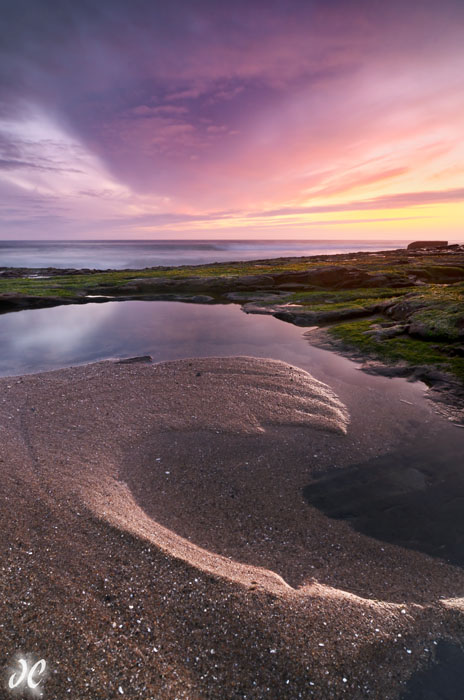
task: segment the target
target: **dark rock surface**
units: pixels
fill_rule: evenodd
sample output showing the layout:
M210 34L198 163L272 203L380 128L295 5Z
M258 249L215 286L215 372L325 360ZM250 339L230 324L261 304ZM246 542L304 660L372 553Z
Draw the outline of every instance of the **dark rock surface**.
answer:
M405 692L401 696L401 700L461 700L464 696L464 650L457 644L442 640L436 645L435 662L429 667L414 674L407 684Z
M35 296L13 292L0 294L0 313L5 312L31 308L43 308L72 303L83 303L84 299L82 298L67 298L47 296Z
M128 358L124 358L117 361L118 364L127 364L146 363L150 363L152 362L152 358L149 354L144 356L137 356Z
M426 249L435 248L443 248L448 246L448 241L417 241L409 244L407 247L408 250Z
M462 456L452 434L454 428L450 426L445 434L422 439L420 444L406 447L401 450L370 459L345 469L329 470L311 481L304 490L304 496L309 503L323 511L329 517L348 521L355 529L374 538L441 558L459 566L464 566L464 470L462 464ZM442 445L441 457L437 459L437 442Z

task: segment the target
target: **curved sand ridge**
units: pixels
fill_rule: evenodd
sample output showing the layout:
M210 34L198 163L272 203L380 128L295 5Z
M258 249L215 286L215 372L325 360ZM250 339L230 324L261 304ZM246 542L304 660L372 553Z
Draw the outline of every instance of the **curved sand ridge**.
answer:
M235 475L252 494L251 503L239 503L240 512L245 508L256 513L256 490L260 483L249 484L253 477L238 465L247 462L250 437L262 435L271 427L291 426L309 431L312 449L323 434L340 439L347 431L348 413L331 389L302 370L278 361L242 357L183 360L152 365L104 363L42 375L41 392L55 394L46 401L53 410L53 432L45 440L37 435L41 449L46 448L49 455L62 454L64 434L73 467L66 465L60 489L77 492L86 505L98 516L121 528L148 539L167 552L207 571L244 583L258 584L273 590L288 590L289 586L272 567L273 561L259 556L261 545L259 534L246 527L246 535L253 538L253 548L239 546L245 532L238 525L240 513L231 513L217 504L217 497L224 485L224 475L215 473L215 456L204 454L213 447L232 461L225 467ZM217 529L217 520L226 525L228 549ZM175 474L180 465L185 465L187 474ZM261 500L272 508L268 493ZM237 555L237 562L220 554ZM198 532L197 514L204 525ZM185 498L189 499L192 508L186 509ZM164 515L159 523L157 509ZM262 509L258 508L259 518L263 518ZM309 509L301 498L303 510ZM252 566L257 558L260 568ZM204 540L205 531L212 535ZM35 433L38 420L34 416Z
M329 387L313 378L306 372L278 361L242 357L184 360L154 365L148 378L154 383L146 388L150 401L151 425L145 425L147 437L135 440L126 451L118 481L106 485L112 492L91 490L86 499L99 514L103 513L115 524L150 539L160 547L198 567L243 583L259 584L273 590L288 589L288 585L275 571L237 563L244 560L249 564L254 563L261 546L259 535L248 527L246 532L253 538L255 547L246 551L240 546L244 530L239 526L240 514L217 504L228 476L235 476L248 490L250 474L240 472L240 463L246 463L249 444L230 437L260 435L270 426L291 426L309 429L316 443L319 431L344 435L347 429L348 412ZM221 474L216 472L218 454L232 458ZM254 488L248 511L256 511ZM236 561L220 556L220 552L231 555ZM218 531L219 520L228 534ZM232 539L234 546L225 547L225 541ZM158 520L162 512L164 527ZM216 456L209 454L213 445ZM161 380L163 388L159 391L158 384Z
M349 413L331 389L304 371L278 361L243 357L182 360L151 365L107 362L23 377L22 386L33 398L33 410L21 408L21 427L27 447L40 465L34 475L47 497L59 502L75 500L112 525L151 541L158 547L196 567L247 585L258 585L274 592L307 591L315 582L369 598L392 600L419 599L423 587L412 591L404 570L418 571L417 560L427 562L424 573L427 578L440 565L412 551L401 551L402 568L382 555L374 568L370 563L386 550L396 553L397 548L379 543L353 531L348 524L332 521L306 503L302 493L313 472L329 465L340 467L349 462L351 446L346 435ZM454 598L453 586L439 592ZM353 556L360 565L353 568Z
M380 651L375 635L380 634L384 654L393 654L396 679L406 678L419 663L398 644L398 630L420 654L445 621L451 630L450 608L460 615L458 599L464 590L462 572L438 560L364 537L343 522L330 520L305 502L302 493L314 470L343 466L352 459L347 410L330 389L301 370L279 362L246 358L204 358L150 365L107 362L41 374L0 380L4 401L0 408L5 500L8 505L1 522L5 544L21 537L21 546L41 557L20 559L22 570L33 560L45 587L42 607L47 599L61 601L86 592L120 561L126 572L121 591L131 590L137 579L149 605L159 589L174 590L182 578L190 597L178 599L164 629L187 635L186 650L198 629L195 616L211 603L222 609L223 585L231 586L236 598L225 621L212 619L208 634L215 636L233 625L234 608L242 615L251 640L271 635L260 652L268 656L270 644L284 644L283 669L300 654L302 669L311 668L311 678L334 679L333 690L323 689L323 697L341 697L347 673L370 685L369 668L375 669L378 695L371 689L370 697L387 698L385 687L394 682L377 668ZM101 623L106 631L110 623L96 596L98 614L88 611L81 620L91 638L98 640ZM4 580L9 600L25 596L17 565ZM252 647L232 666L225 655L223 673L238 673L242 683ZM139 562L147 557L146 542L167 555L157 563L153 579L148 565ZM73 600L68 628L73 630L84 610L79 599ZM275 697L285 697L279 684L285 670L275 672ZM128 649L145 647L142 638L127 636ZM45 612L38 617L40 631L45 628ZM182 683L190 683L190 669L186 667ZM81 664L89 663L85 646ZM21 619L15 620L13 629L21 629ZM363 697L347 685L352 697ZM176 667L184 663L182 649ZM111 577L98 585L108 588ZM160 697L177 697L174 690ZM100 664L96 651L91 664ZM280 611L274 622L276 600ZM194 682L202 687L203 675Z

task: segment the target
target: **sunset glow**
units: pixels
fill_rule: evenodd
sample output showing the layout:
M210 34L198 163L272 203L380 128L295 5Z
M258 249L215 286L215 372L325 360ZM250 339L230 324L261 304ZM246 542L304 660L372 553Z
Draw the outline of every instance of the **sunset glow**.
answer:
M458 0L376 3L360 0L345 0L279 3L158 2L105 0L97 4L46 2L5 3L0 40L0 237L4 239L89 238L433 238L462 239L464 208L464 4Z

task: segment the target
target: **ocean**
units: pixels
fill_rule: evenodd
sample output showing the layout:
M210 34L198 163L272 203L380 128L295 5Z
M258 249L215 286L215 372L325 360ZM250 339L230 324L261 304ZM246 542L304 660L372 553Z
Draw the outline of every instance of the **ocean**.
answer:
M139 269L158 266L175 266L284 257L318 255L394 249L407 246L405 241L379 240L374 241L358 240L138 240L52 241L5 241L0 241L0 267L56 268L121 269Z

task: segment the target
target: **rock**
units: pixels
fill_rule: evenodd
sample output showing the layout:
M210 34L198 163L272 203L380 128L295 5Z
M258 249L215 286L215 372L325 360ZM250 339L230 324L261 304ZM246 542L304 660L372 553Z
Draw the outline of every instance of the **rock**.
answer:
M407 247L408 250L424 249L435 248L444 248L448 246L448 241L417 241L409 244Z
M225 295L228 300L241 303L250 302L279 302L291 295L289 292L280 291L265 293L267 292L251 292L241 291L239 292L230 292Z
M431 334L430 332L430 328L421 321L415 320L410 324L409 329L409 335L416 338L425 339L430 338Z
M409 326L409 334L414 337L425 340L429 340L433 339L447 341L462 341L464 338L464 328L459 326L461 318L455 314L437 313L436 315L425 319L411 317L411 322Z
M437 345L432 347L438 351L451 357L464 357L464 345Z
M229 283L233 290L237 288L262 290L274 286L274 275L244 275L244 276L229 278L221 278L225 284Z
M274 312L274 316L279 319L300 326L306 326L317 325L321 323L329 323L351 319L360 318L371 315L373 309L366 307L362 307L339 309L323 311L298 310L296 307L293 311L282 307ZM251 313L265 313L265 311L256 311L250 310Z
M261 305L257 303L250 302L243 305L242 308L243 311L248 314L276 315L276 310L280 307L273 306L271 305L267 306Z
M374 324L369 330L365 331L364 335L370 336L379 341L397 337L398 336L403 334L408 330L408 326L404 324L398 324L392 325L385 327L381 324Z
M309 286L321 287L344 288L356 287L361 286L369 275L361 269L351 266L329 266L300 272L278 273L273 275L274 282L277 287L286 289L305 288Z
M205 304L214 302L214 298L210 296L206 295L196 295L192 296L183 298L179 297L180 302L181 301L187 301L193 303Z
M143 294L158 293L189 293L201 292L225 293L243 289L247 290L264 289L273 285L273 280L271 276L263 275L248 275L237 277L205 277L173 278L159 277L134 279L118 287L110 288L113 293L121 293L134 292Z
M426 282L443 283L454 282L464 280L464 267L447 264L440 265L432 265L422 268L415 269L413 275L417 279Z
M410 315L427 306L427 302L424 300L418 299L413 295L406 294L400 300L393 303L387 303L383 309L386 314L396 320L403 320L408 319Z
M68 304L84 303L84 299L78 296L74 297L68 297L36 296L13 292L9 293L4 293L0 294L0 311L8 311L32 308L40 308L51 307L59 305Z
M150 363L152 362L152 358L149 354L145 356L137 356L128 358L124 358L117 361L117 364L125 364L146 363Z
M360 287L366 288L379 287L403 287L410 286L410 281L402 276L396 275L374 274L353 266L331 266L294 273L279 273L272 276L277 287L288 289L304 289L310 287L319 287L335 289L352 289Z

